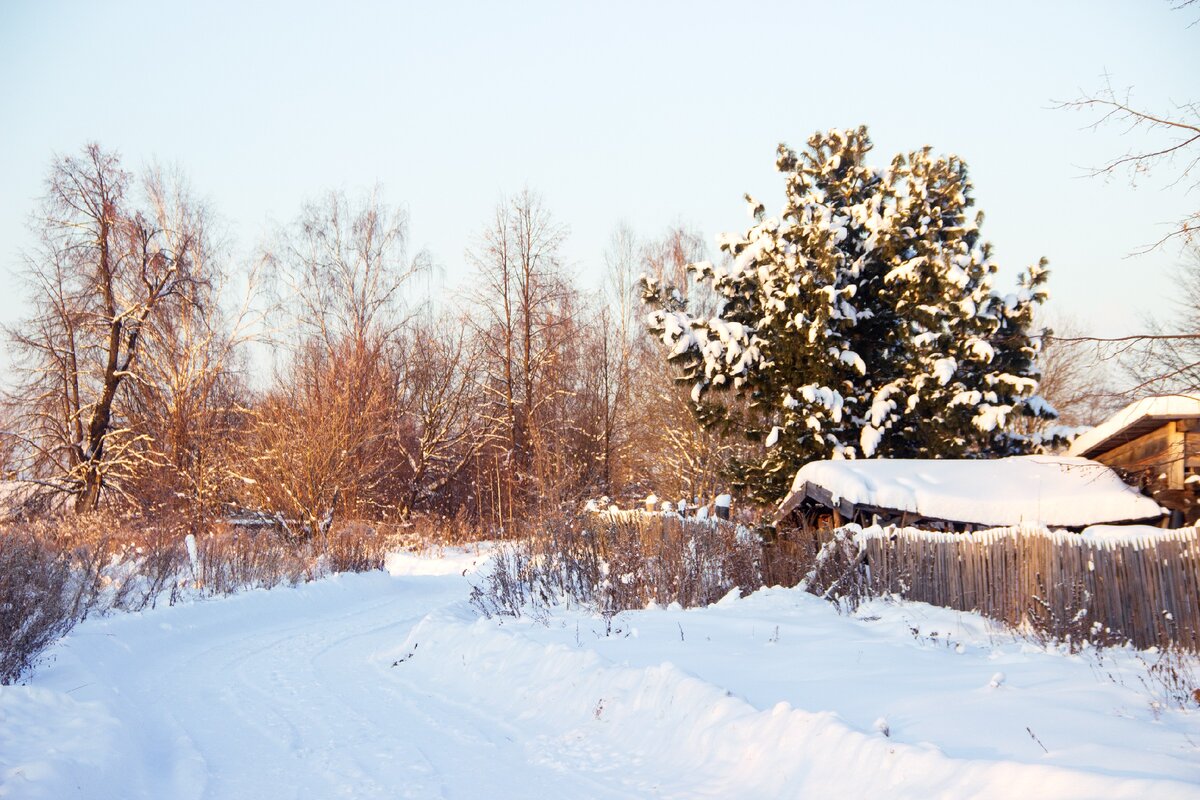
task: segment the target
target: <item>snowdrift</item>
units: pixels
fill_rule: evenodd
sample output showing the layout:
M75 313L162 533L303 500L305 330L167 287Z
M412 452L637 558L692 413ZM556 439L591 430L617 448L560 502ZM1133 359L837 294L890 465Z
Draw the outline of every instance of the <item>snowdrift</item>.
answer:
M933 744L900 744L879 732L854 729L832 712L808 712L781 701L766 711L669 663L640 668L606 662L594 652L557 644L542 644L493 620L478 620L468 613L437 613L425 619L412 633L402 649L416 654L406 666L420 674L420 682L495 708L511 718L516 726L540 732L535 746L540 758L569 771L602 770L652 796L741 798L810 797L967 798L1200 798L1198 788L1170 780L1120 778L1056 766L949 757ZM798 677L805 665L793 665ZM766 665L746 664L749 671Z

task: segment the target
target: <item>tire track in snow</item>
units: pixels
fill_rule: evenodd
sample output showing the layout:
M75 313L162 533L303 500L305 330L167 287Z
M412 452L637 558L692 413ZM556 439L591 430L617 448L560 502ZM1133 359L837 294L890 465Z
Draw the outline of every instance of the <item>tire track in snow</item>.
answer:
M436 798L557 796L606 799L639 796L603 781L534 761L519 731L504 719L404 680L400 667L392 667L411 631L435 608L459 601L465 594L462 579L388 578L379 575L342 577L354 590L340 591L316 584L292 590L258 593L101 621L106 634L89 641L103 656L84 664L129 738L118 754L123 763L117 785L93 785L87 797L160 798L231 800L238 798Z

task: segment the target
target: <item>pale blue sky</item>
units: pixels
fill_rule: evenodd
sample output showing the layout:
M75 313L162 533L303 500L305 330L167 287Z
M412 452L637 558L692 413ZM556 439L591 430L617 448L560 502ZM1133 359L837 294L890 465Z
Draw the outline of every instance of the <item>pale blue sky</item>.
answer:
M678 220L713 236L745 225L744 191L777 209L782 189L772 163L779 140L798 146L816 129L867 123L877 144L877 162L926 144L966 158L1005 279L1043 254L1051 260L1052 308L1090 320L1095 333L1125 332L1165 297L1177 250L1129 260L1124 255L1163 234L1158 223L1180 217L1198 201L1153 179L1133 191L1122 177L1107 183L1080 177L1083 168L1127 148L1118 131L1084 131L1088 118L1051 109L1052 102L1098 86L1103 71L1155 108L1200 96L1200 26L1187 27L1200 12L1173 12L1166 0L1114 2L892 3L481 3L0 2L0 267L11 271L30 240L24 228L51 156L96 139L135 167L154 157L181 165L222 217L240 253L248 253L274 221L292 219L302 200L332 186L353 191L380 181L389 199L410 209L414 244L432 251L452 288L467 279L463 250L501 196L529 185L572 230L566 254L585 285L594 285L606 239L621 219L649 235ZM6 271L0 275L0 320L10 322L21 313L18 284Z

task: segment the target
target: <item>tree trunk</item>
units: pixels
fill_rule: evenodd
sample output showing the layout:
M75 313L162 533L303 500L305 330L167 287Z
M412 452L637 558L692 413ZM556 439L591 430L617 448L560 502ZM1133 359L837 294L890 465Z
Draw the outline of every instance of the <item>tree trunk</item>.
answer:
M77 514L87 513L96 510L98 506L100 492L102 485L102 475L97 462L89 461L85 466L85 470L83 478L84 484L80 492L77 496L74 509Z

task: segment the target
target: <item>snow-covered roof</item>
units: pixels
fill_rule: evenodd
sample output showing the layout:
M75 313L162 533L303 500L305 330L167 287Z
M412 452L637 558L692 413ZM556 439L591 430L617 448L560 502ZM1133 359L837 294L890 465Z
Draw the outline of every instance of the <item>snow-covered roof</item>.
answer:
M1070 446L1069 455L1087 457L1105 451L1145 434L1167 420L1200 418L1200 395L1179 394L1148 397L1130 404L1101 424L1078 436Z
M1155 501L1126 484L1108 467L1087 459L1056 456L1021 456L998 459L953 460L899 459L835 460L809 462L797 472L791 491L780 506L780 514L786 514L808 496L839 507L848 503L858 508L910 513L922 518L992 526L1005 526L1032 523L1055 527L1077 527L1105 523L1147 520L1160 517L1164 512Z

